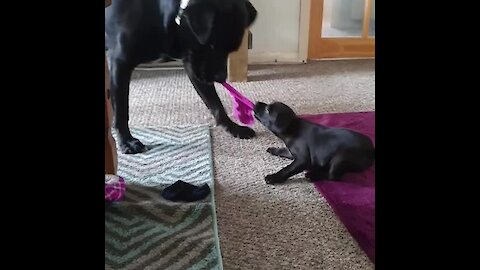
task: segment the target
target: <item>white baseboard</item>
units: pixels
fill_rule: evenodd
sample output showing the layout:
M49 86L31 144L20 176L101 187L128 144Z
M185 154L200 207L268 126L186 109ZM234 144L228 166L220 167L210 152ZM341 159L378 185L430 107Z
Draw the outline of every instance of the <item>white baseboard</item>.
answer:
M248 59L248 63L251 64L283 64L298 63L302 63L306 60L305 59L301 59L298 54L297 52L289 53L278 52L278 53L272 52L274 53L268 52L249 52Z
M306 63L306 59L301 58L298 53L294 52L290 53L277 52L279 53L271 52L253 52L249 51L248 60L248 64L297 64ZM152 62L143 64L138 66L135 70L164 70L179 69L183 69L183 65L181 61L177 61L162 63L155 61Z
M163 62L156 60L158 61L154 61L147 63L141 64L135 69L138 70L145 70L170 69L174 69L183 68L183 64L181 60L179 60L168 62Z

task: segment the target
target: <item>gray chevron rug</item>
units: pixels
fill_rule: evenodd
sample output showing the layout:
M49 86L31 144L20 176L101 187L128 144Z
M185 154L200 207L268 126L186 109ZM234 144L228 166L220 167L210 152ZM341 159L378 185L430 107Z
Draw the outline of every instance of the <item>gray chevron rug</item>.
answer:
M182 127L166 127L155 129L132 129L132 134L148 146L150 150L145 153L133 155L118 154L118 174L126 179L127 185L124 201L105 204L105 269L222 269L220 250L216 225L214 198L210 134L209 126L184 126ZM202 201L190 203L176 203L165 200L160 195L162 190L177 180L182 180L197 185L208 183L212 191L211 195Z

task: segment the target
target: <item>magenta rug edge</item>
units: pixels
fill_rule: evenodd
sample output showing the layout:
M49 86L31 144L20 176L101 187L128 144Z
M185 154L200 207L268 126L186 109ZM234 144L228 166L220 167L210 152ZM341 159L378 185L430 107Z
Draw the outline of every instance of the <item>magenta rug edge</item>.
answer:
M317 184L313 183L316 189L325 199L332 209L335 214L350 234L367 257L375 264L375 229L373 229L373 238L368 242L373 243L373 246L366 243L360 234L358 234L361 230L357 231L356 227L352 226L352 221L349 217L344 215L344 210L342 205L338 203L335 193L330 194L329 192L328 185ZM299 115L299 117L313 123L347 128L351 128L351 127L346 126L345 123L338 125L331 123L322 123L322 120L318 121L323 117L334 118L338 115L340 119L351 116L353 119L357 118L361 119L364 117L371 117L368 115L372 115L373 119L373 130L371 130L373 137L372 139L375 141L375 110L371 110L369 111L347 112L331 112L316 114L307 114ZM363 128L369 131L372 127L368 125ZM373 200L375 200L375 188L373 185ZM362 132L361 128L352 128ZM373 209L373 218L375 221L375 212ZM331 182L330 180L325 182ZM358 240L357 237L361 237Z
M314 186L319 193L323 196L332 209L336 216L341 222L343 226L344 226L355 241L370 260L375 264L375 250L373 250L367 246L362 243L364 242L359 241L354 237L355 233L355 232L351 227L346 225L346 224L350 224L340 212L340 209L333 203L334 199L331 198L328 194L328 192L324 192L321 185L314 184Z
M328 112L316 114L304 114L298 115L299 117L304 119L306 118L322 116L329 115L341 115L356 114L360 114L375 113L375 110L371 110L373 111L365 111L347 112Z

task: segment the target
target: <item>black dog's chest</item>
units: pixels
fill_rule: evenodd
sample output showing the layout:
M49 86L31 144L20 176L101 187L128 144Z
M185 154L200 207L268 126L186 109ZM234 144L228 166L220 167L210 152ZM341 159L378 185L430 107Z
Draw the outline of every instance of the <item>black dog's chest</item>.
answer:
M176 38L168 37L158 29L154 29L155 31L146 32L138 34L135 40L131 45L136 58L138 63L150 62L156 60L160 58L168 59L169 58L178 59L182 58L181 54L181 50L180 46L177 41Z
M113 10L106 11L106 30L107 46L118 58L129 59L128 61L135 65L156 60L160 58L181 58L181 48L178 39L178 26L171 19L168 25L163 22L166 18L174 17L177 9L175 1L171 0L163 0L159 2L152 0L144 0L132 3L120 0L111 8L116 8ZM171 3L166 6L165 3Z

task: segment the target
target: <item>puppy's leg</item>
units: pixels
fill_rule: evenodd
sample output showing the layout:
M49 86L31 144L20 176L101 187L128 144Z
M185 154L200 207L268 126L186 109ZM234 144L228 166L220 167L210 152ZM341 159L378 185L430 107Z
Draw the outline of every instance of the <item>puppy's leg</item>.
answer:
M293 159L293 157L290 151L285 147L283 148L271 147L267 149L267 152L275 156L277 156L289 159Z
M223 106L220 99L217 94L213 83L204 83L196 79L192 68L190 63L184 62L186 72L195 89L215 118L217 124L225 127L229 133L231 133L234 137L238 137L242 139L249 139L255 136L255 132L251 129L244 126L240 126L232 121L227 115Z
M335 180L340 180L340 179L346 171L347 165L345 157L341 154L337 154L331 159L328 174L328 180L337 181Z
M128 125L129 115L129 87L131 75L134 68L123 61L110 57L109 56L110 76L110 90L112 103L112 107L114 115L114 127L118 134L118 141L121 152L127 154L134 154L146 151L146 147L137 139L132 136Z
M309 181L314 182L326 179L328 179L328 175L329 169L328 167L318 167L312 169L307 172L306 172L305 176Z
M298 159L297 159L293 161L293 162L274 174L266 175L265 180L267 184L280 183L285 181L292 176L297 174L301 172L305 169L305 162Z

